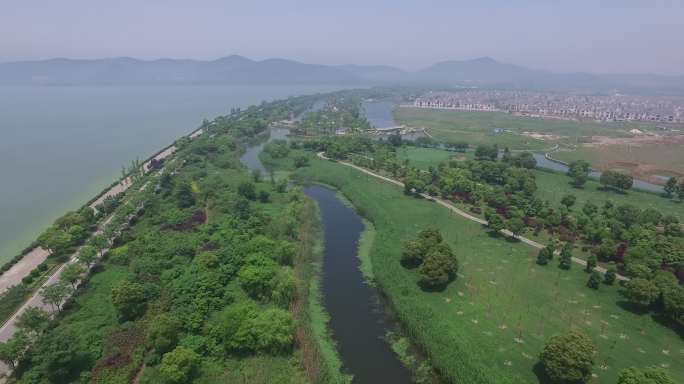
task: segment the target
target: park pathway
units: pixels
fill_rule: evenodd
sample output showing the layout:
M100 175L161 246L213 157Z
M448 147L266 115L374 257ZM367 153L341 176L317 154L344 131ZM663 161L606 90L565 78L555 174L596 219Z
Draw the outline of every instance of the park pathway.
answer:
M446 200L421 193L420 196L426 199L434 201L442 206L459 215L467 219L478 223L482 225L488 225L487 221L481 218L472 215L456 207ZM359 171L390 183L394 184L403 188L404 184L397 180L378 174L367 169L348 162L337 160L333 160L338 163L355 169ZM504 229L499 232L506 236L512 237L520 241L537 249L541 249L546 246L523 236L515 235L507 229ZM584 267L587 265L586 261L580 258L572 257L572 261ZM598 266L593 269L601 273L605 273L608 271L603 267ZM325 156L323 152L319 152L317 155L320 159L332 160ZM630 280L626 277L618 274L616 276L618 280Z

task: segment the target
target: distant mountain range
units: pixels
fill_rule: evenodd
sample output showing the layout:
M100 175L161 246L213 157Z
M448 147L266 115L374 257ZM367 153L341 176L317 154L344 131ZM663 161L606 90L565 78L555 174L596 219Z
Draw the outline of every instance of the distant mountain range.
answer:
M94 84L195 84L270 85L305 84L366 85L400 85L484 87L570 91L603 92L615 90L625 92L684 94L684 76L634 75L600 75L584 73L553 73L500 62L488 57L462 61L447 61L438 63L422 70L411 72L390 66L340 65L316 65L281 59L272 59L257 61L234 55L211 61L166 59L142 60L127 57L106 59L80 60L59 58L47 60L0 63L0 84L13 84L17 85L34 84L52 85L63 84L73 85Z

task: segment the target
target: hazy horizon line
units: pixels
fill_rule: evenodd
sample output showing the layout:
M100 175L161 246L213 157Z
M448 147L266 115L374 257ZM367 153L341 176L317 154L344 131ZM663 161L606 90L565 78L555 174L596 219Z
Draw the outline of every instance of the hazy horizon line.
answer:
M361 64L349 62L336 64L311 62L303 60L284 57L272 56L261 58L255 58L237 53L233 53L213 58L183 57L176 57L164 56L153 58L143 58L134 56L122 55L113 56L81 57L54 56L41 58L23 59L11 59L7 60L0 58L0 65L5 64L31 62L40 62L54 60L91 61L125 59L131 59L143 62L151 62L164 60L185 61L210 62L219 60L234 56L244 58L256 62L260 62L272 60L283 60L297 62L302 64L330 66L345 66L352 65L370 67L391 67L409 73L414 73L431 67L437 64L449 62L468 62L487 59L493 60L497 63L507 65L512 65L532 70L546 72L554 74L577 74L608 75L652 75L666 77L684 77L684 72L676 74L657 72L599 72L575 70L571 71L554 70L518 64L513 62L505 61L501 61L490 55L458 59L445 59L436 61L431 64L412 69L392 64Z

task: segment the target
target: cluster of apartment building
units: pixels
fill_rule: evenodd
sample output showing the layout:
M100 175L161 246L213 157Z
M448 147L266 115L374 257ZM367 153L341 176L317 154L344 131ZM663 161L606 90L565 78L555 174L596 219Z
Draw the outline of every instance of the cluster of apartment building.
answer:
M672 123L684 123L684 97L624 95L620 94L602 95L586 95L523 91L481 90L464 90L451 92L430 92L415 99L413 106L421 108L453 109L467 111L502 111L521 116L556 118L574 120L617 121L638 121Z

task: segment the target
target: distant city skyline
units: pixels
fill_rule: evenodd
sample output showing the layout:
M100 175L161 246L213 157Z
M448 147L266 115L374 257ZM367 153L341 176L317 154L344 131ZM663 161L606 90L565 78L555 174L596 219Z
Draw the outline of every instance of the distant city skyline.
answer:
M35 1L5 0L0 8L0 62L66 57L79 59L129 56L142 59L170 58L211 59L236 54L259 60L276 57L318 64L390 65L409 70L420 69L444 60L466 60L488 55L499 61L553 72L644 73L684 75L684 40L680 24L684 17L684 2L671 0L621 0L554 2L535 0L469 2L440 0L417 1L395 0L333 2L302 0L295 3L266 0L239 2L208 0L197 2L166 0L99 2L89 0Z

